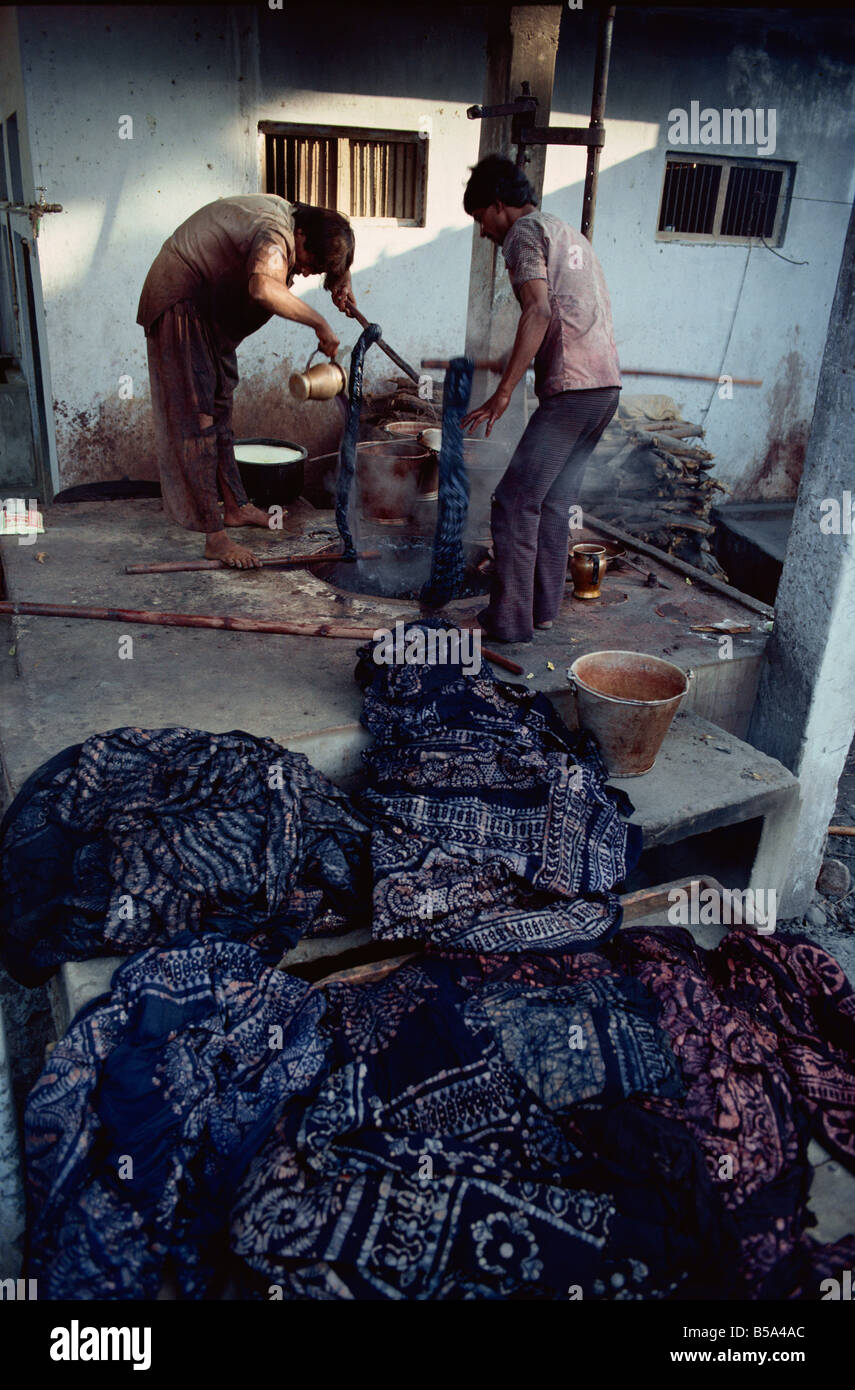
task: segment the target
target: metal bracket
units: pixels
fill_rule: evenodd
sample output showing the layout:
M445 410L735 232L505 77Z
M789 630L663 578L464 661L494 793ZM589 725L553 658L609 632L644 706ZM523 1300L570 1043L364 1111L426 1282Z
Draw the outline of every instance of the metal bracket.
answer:
M6 200L0 200L0 212L24 214L28 216L30 220L34 237L38 236L40 220L44 214L58 213L63 211L62 205L43 202L33 203L17 203Z
M605 144L605 127L601 122L593 121L586 127L563 127L523 125L524 117L537 111L537 99L531 95L529 82L523 81L521 85L521 96L511 102L492 105L472 105L467 110L467 118L472 119L513 116L510 141L518 146L517 163L520 167L526 163L525 147L532 145L560 145L585 146L599 150Z

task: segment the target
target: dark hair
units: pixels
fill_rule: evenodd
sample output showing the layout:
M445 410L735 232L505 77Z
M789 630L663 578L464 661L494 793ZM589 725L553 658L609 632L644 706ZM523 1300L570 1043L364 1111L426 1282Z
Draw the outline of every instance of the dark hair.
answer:
M464 194L464 210L471 215L476 209L488 207L499 201L510 207L521 207L528 203L538 204L538 200L532 187L523 170L510 159L501 155L493 154L487 156L472 168Z
M315 206L298 203L294 205L294 226L304 233L306 251L325 274L324 289L334 290L348 272L354 258L355 240L353 230L347 218L335 211Z

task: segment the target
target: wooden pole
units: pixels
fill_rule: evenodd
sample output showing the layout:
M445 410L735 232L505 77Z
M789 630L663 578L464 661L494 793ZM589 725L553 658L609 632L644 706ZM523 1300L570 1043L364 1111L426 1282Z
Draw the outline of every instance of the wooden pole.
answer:
M141 624L170 627L205 628L223 630L365 641L372 640L381 623L372 626L347 626L334 622L291 622L226 615L205 615L60 604L2 601L0 605L0 616L38 616L113 621L129 624ZM517 675L522 674L523 666L484 647L483 654L488 660ZM385 626L390 630L394 629L396 619L385 619Z
M632 369L621 366L621 374L625 376L651 376L655 377L679 379L716 383L722 381L719 376L696 374L674 371L647 369ZM740 386L759 387L763 385L763 379L752 379L730 378L731 384Z
M125 566L125 573L130 575L230 569L234 569L238 572L251 573L251 570L238 571L237 567L229 566L223 561L215 559L200 559L185 561L159 562ZM297 567L320 563L341 561L352 562L339 552L324 551L311 554L276 556L262 558L259 562L261 567ZM369 551L361 554L354 559L365 560L377 558L379 551Z
M599 519L588 513L583 513L584 525L591 530L599 532L621 542L637 553L648 556L688 577L694 582L704 585L767 619L773 619L776 613L774 609L728 584L674 556L642 541L630 533Z
M414 383L419 384L419 374L385 342L383 338L376 339L376 344ZM354 306L349 309L348 316L354 318L364 328L368 326L368 320Z

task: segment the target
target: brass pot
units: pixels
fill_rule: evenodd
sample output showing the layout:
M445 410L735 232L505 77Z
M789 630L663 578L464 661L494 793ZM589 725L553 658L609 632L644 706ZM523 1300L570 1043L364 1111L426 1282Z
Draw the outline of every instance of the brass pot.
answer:
M291 395L299 400L329 400L345 391L347 387L347 377L343 368L336 362L328 362L305 368L305 372L296 372L291 375L289 385Z

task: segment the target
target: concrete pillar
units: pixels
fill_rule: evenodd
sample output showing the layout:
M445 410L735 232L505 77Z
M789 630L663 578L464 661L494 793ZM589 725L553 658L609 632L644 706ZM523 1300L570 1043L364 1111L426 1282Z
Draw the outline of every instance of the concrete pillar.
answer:
M493 6L489 8L486 81L482 101L486 106L510 102L520 95L522 81L529 81L532 96L538 100L536 123L542 126L549 123L562 8L561 4L521 6ZM475 225L471 260L466 345L467 356L493 358L509 351L515 335L519 311L508 280L500 247L481 237ZM516 159L516 147L511 145L511 118L496 117L482 119L478 160L493 152L505 153ZM546 157L546 146L529 147L526 172L539 198L542 189ZM475 373L471 402L480 403L496 386L497 378L486 373ZM521 404L523 387L522 382L507 414L514 417L517 438L523 427Z
M813 420L791 534L776 602L775 627L767 648L747 738L758 748L779 760L800 779L801 801L779 850L782 872L778 917L800 916L810 902L824 850L827 828L835 806L837 785L855 729L855 525L852 456L855 416L855 210L850 221L830 319Z

